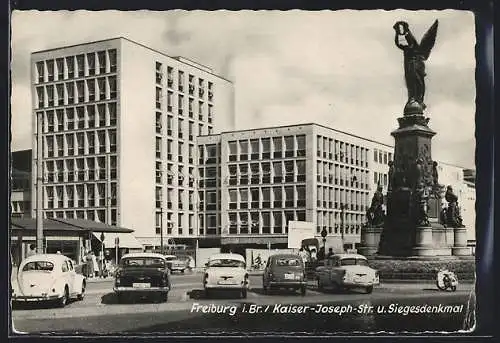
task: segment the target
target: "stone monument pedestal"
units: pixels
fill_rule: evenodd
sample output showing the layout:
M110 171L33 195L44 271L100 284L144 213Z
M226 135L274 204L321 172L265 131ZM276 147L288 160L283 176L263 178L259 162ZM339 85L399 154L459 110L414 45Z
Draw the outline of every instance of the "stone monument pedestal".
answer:
M415 244L412 250L412 255L417 256L436 256L436 251L433 243L433 229L430 225L428 226L417 226L415 232Z
M358 249L358 252L363 255L368 256L374 255L378 252L380 240L380 238L383 228L373 227L365 227L361 229L361 235L360 240L361 245Z
M452 252L453 256L470 256L471 254L471 250L467 245L467 228L463 227L459 227L461 228L455 228L453 229L454 235L454 244L452 248Z

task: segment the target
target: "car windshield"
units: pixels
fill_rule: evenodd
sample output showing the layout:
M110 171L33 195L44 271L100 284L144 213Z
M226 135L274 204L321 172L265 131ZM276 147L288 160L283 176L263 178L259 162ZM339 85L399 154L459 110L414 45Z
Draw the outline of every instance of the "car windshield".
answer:
M23 268L22 271L49 271L47 272L53 271L54 267L54 264L50 262L46 261L35 261L27 263Z
M129 257L131 258L126 258L122 260L122 263L121 263L123 267L152 267L157 268L164 267L165 265L164 260L160 258L146 257L133 257L135 258Z
M341 265L344 266L355 265L368 266L367 260L358 258L345 258L341 260Z
M301 265L301 260L300 262L299 258L292 258L288 257L286 258L280 258L276 259L276 265L279 266L300 267Z
M215 259L208 262L208 266L211 267L238 267L245 268L245 263L242 261L231 259Z
M171 261L179 259L175 256L167 256L164 258L168 261Z

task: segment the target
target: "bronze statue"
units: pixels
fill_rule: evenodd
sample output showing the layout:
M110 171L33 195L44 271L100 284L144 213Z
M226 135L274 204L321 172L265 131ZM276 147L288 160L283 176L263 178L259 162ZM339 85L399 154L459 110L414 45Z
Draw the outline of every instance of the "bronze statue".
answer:
M395 31L395 43L397 47L403 50L404 56L404 63L405 77L408 94L408 100L404 112L405 115L421 114L426 107L424 103L425 85L424 79L426 75L425 70L425 64L435 43L438 25L437 19L423 37L419 44L409 29L408 23L403 21L397 21L393 27Z
M394 183L394 163L393 161L389 161L388 164L389 168L388 175L388 192L392 191Z
M432 174L433 184L434 186L438 186L439 185L438 180L438 172L437 168L438 164L436 161L433 161L433 167Z
M428 203L427 205L428 197L428 193L426 188L421 184L417 189L415 195L416 193L416 201L417 209L416 216L417 214L416 222L417 220L417 225L421 226L425 226L429 225L428 216L427 211L428 213Z
M414 174L415 179L414 180L416 189L423 187L423 162L422 158L418 158L415 165L415 176Z
M447 189L445 195L445 199L448 203L448 207L446 211L446 215L447 227L457 228L464 227L461 216L460 211L458 204L458 197L455 195L451 186L447 186Z
M377 190L373 196L370 208L367 211L368 225L372 227L380 227L384 225L385 216L383 208L384 202L384 197L382 191L382 186L378 183Z

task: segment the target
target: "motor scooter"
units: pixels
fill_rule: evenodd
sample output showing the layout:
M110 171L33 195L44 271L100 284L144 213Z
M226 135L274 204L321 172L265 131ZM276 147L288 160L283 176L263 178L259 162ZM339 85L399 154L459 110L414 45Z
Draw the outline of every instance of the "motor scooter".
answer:
M458 279L455 273L446 269L438 271L436 279L436 285L439 290L445 291L449 289L451 289L451 291L456 291L458 283Z

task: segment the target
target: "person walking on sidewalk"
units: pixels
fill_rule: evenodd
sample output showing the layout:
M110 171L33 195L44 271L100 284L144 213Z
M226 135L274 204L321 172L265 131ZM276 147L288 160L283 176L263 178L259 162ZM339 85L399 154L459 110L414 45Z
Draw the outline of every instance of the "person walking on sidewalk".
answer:
M91 251L91 257L93 266L93 270L94 272L93 277L98 277L99 275L99 266L97 262L97 258L93 251L92 253Z
M92 258L92 254L90 250L89 250L86 256L86 267L87 275L85 275L89 278L92 278L94 275L94 266Z

